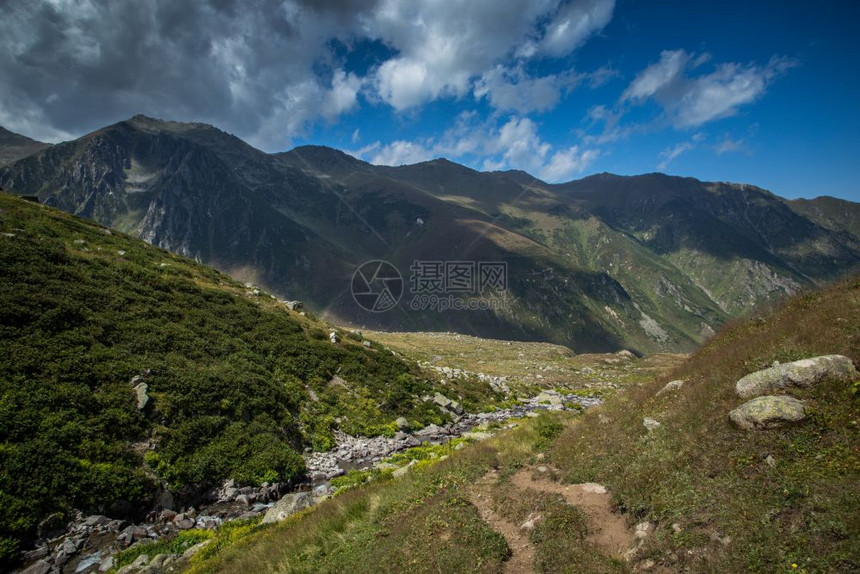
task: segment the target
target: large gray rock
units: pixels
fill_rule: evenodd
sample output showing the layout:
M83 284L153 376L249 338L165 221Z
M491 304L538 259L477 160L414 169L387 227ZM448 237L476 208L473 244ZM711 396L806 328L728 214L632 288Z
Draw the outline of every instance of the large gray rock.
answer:
M47 574L51 570L52 566L48 561L44 560L39 560L21 572L21 574Z
M729 413L730 420L740 428L746 430L753 430L775 428L789 423L798 422L805 418L805 404L801 401L789 396L762 396L753 399L743 404Z
M313 505L313 500L306 492L299 492L297 493L291 493L284 496L267 511L262 521L263 524L279 522L300 511Z
M149 401L149 397L147 392L148 388L147 384L143 382L137 384L134 388L136 394L137 406L138 409L143 409Z
M768 394L774 391L791 387L808 387L827 379L850 380L857 377L857 373L850 358L839 355L826 355L778 365L752 373L740 379L736 384L736 393L742 398L750 398Z

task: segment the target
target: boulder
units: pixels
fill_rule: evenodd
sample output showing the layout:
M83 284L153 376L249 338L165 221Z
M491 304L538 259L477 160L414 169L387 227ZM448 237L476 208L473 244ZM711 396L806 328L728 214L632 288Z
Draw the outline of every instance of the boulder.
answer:
M300 511L311 506L313 502L312 498L305 492L289 493L283 497L273 506L266 513L263 519L262 524L279 522Z
M643 426L650 432L660 427L661 423L652 418L646 417L643 420Z
M774 391L792 387L809 387L827 379L852 380L858 376L851 359L841 355L826 355L777 365L749 374L737 381L736 386L736 393L742 398L750 398L770 394Z
M441 407L446 408L451 405L452 401L440 393L436 392L433 398L433 402L437 405Z
M38 536L40 538L52 538L60 534L65 531L65 524L62 514L58 512L50 515L39 523L37 530Z
M133 387L136 394L137 403L137 407L140 411L145 407L148 402L149 398L147 393L148 385L142 382Z
M745 430L751 430L775 428L786 424L800 421L805 418L805 405L802 401L786 396L761 396L750 400L729 413L730 420L738 427Z
M45 560L40 560L20 572L23 574L47 574L52 568L52 564Z
M395 424L400 431L408 431L410 427L409 421L404 417L399 417L395 420Z
M561 405L563 402L562 397L556 393L544 391L535 397L535 401L539 404L543 404L547 403L551 405Z
M193 517L189 516L185 513L180 513L174 517L173 522L174 526L181 530L186 530L194 528L196 522Z
M684 384L684 380L676 380L668 382L659 392L658 390L657 396L661 395L668 392L673 392L681 389Z

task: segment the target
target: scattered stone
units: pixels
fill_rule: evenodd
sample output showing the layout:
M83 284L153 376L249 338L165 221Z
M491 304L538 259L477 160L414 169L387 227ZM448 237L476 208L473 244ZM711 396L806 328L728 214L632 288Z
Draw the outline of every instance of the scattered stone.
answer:
M543 516L539 514L537 515L530 514L527 519L520 527L521 530L530 531L543 521Z
M37 533L39 538L53 538L62 533L65 529L65 525L62 514L58 512L50 515L40 522L37 528Z
M806 416L804 403L792 397L784 396L760 396L745 403L729 413L729 417L734 424L741 429L748 430L768 429L803 420Z
M606 494L607 490L605 486L597 483L583 483L580 485L581 491L585 493L602 494Z
M365 347L370 348L372 345L370 341L364 340L366 341L362 341L362 345Z
M102 561L100 553L96 553L85 557L80 560L75 567L75 573L80 573L86 571L91 568L101 564Z
M776 462L775 458L771 455L769 455L765 458L765 462L769 467L773 468L776 466Z
M653 570L656 565L655 561L651 559L646 559L640 562L639 562L634 571L641 571L645 572Z
M340 339L340 338L336 331L331 331L329 335L330 342L333 344L339 343Z
M671 528L676 534L681 532L682 528L680 524L676 522L671 524Z
M410 427L409 421L404 417L399 417L395 420L395 424L400 431L409 431Z
M392 474L395 478L399 478L404 476L408 473L412 466L413 466L418 462L415 460L411 460L408 464L395 470Z
M19 573L22 574L47 574L52 568L52 564L45 560L40 560Z
M778 365L749 374L737 381L736 386L736 393L742 398L750 398L768 394L775 390L779 390L791 387L809 387L827 379L836 379L841 381L852 380L858 375L850 358L840 355L826 355Z
M77 547L71 539L66 539L63 543L61 547L63 552L68 555L74 555L77 551Z
M534 399L539 403L547 403L551 405L559 405L563 404L562 397L558 393L551 391L543 391Z
M186 560L190 560L194 556L211 543L211 539L209 540L205 540L189 548L182 554L182 558Z
M652 418L646 417L643 420L643 426L650 432L660 427L661 423Z
M148 402L149 398L147 393L148 385L144 382L139 383L133 388L136 394L137 406L138 409L141 410L145 407Z
M185 513L181 513L175 516L172 522L174 526L181 530L186 530L194 528L196 522L194 518L189 516Z
M25 563L44 558L48 556L49 550L47 546L41 546L33 550L26 552L22 555L22 558Z
M667 392L673 392L681 389L684 384L684 380L676 380L668 382L659 392L658 390L657 396L661 395Z
M286 301L284 303L288 309L293 311L304 308L303 307L303 303L300 301Z
M114 562L114 556L110 556L101 562L99 568L99 572L107 572L113 568Z
M313 502L312 498L305 492L297 492L288 494L283 497L271 508L266 513L261 524L275 523L284 520L293 514L311 506Z
M654 532L655 526L652 522L643 522L636 525L634 534L637 539L644 539L650 536Z

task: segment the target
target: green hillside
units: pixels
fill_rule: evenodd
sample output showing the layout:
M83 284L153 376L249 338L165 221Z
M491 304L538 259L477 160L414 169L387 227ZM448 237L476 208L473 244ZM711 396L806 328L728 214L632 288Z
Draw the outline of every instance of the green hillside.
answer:
M365 346L360 335L343 332L337 345L330 342L328 326L216 271L95 224L34 203L0 193L0 519L0 558L7 558L33 538L36 524L48 514L76 509L119 515L147 509L158 484L166 484L182 500L229 476L241 483L286 482L300 478L305 466L299 454L304 447L326 448L333 442L332 428L370 435L393 432L392 420L401 415L418 425L441 421L439 412L414 397L430 388L413 367L378 345ZM146 404L139 408L136 386L146 384ZM328 384L336 375L340 384Z
M747 431L733 427L727 414L744 401L735 394L735 382L746 374L780 362L834 353L860 359L860 279L856 278L825 289L795 297L782 306L728 326L683 364L645 384L635 384L582 416L547 416L520 421L520 427L459 450L450 450L439 464L419 464L402 479L381 479L343 493L279 525L263 527L191 560L191 572L538 572L603 573L612 572L857 572L860 568L860 504L855 491L860 479L860 382L825 380L814 387L790 390L807 404L807 418L797 424L769 430ZM609 491L594 503L578 502L575 493L598 482ZM685 381L677 390L659 393L671 379ZM660 423L649 431L643 424L646 416Z

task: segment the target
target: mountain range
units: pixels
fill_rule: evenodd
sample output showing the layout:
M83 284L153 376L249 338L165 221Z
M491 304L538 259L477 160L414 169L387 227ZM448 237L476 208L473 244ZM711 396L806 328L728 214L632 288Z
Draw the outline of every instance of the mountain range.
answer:
M330 148L309 145L270 155L210 125L134 117L71 141L51 146L0 134L0 153L10 164L0 168L0 187L12 193L38 196L42 202L133 235L172 252L192 258L288 299L298 300L333 321L360 327L414 331L450 330L495 338L548 341L566 345L578 352L629 349L639 352L691 350L728 320L761 305L860 269L860 204L828 197L789 201L753 185L706 182L656 173L637 176L601 174L562 184L549 184L520 171L480 172L444 159L397 167L376 166ZM365 262L388 261L399 271L402 299L384 312L367 311L354 298L356 272ZM505 263L502 280L482 291L481 264ZM385 289L396 300L396 277L390 274L363 287ZM439 310L445 301L471 307L467 310Z

